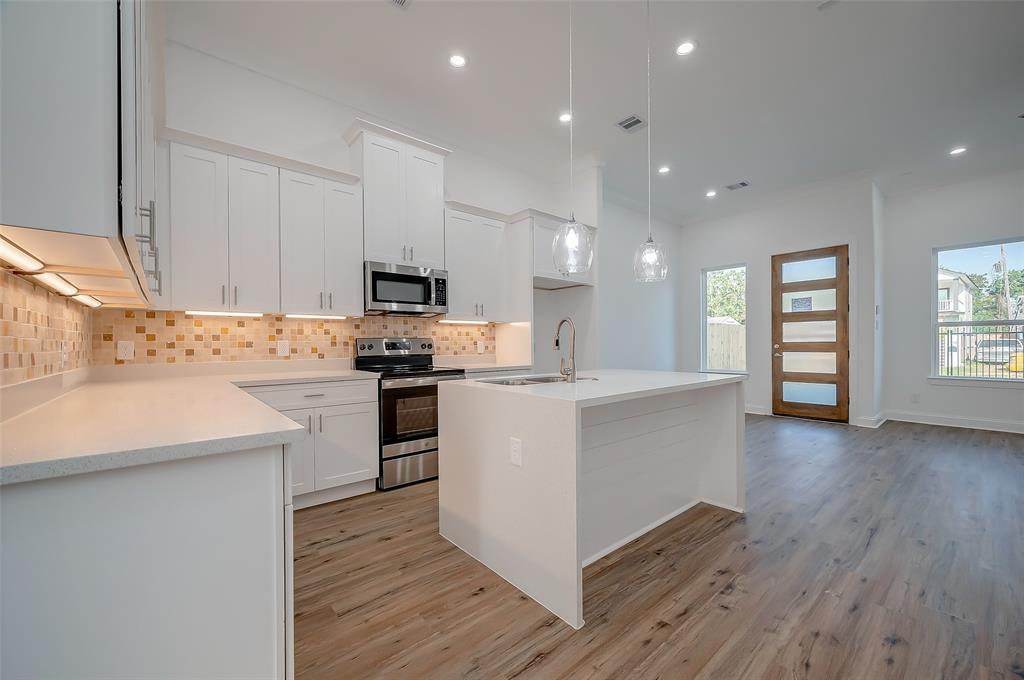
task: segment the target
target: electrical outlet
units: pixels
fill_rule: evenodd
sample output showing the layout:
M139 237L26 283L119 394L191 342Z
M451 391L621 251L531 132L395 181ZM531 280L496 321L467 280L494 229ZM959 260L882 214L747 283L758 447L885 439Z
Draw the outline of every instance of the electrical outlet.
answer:
M276 351L277 355L282 356L287 356L290 351L290 342L287 340L278 340L276 343Z
M130 341L117 341L116 358L119 360L127 361L134 360L135 356L135 349L134 342Z
M477 354L483 354L485 346L483 341L477 340L475 344Z
M509 462L515 466L522 467L523 461L523 444L521 439L514 437L510 437L509 442Z
M61 340L60 347L60 355L59 366L60 370L64 369L66 365L68 360L68 356L66 348L66 342Z

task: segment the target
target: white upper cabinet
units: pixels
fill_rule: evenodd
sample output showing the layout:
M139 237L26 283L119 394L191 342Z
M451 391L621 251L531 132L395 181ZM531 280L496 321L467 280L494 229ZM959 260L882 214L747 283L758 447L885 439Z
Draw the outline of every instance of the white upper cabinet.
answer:
M227 290L229 276L228 233L228 156L173 143L170 149L170 188L172 243L172 304L179 309L191 310L224 311L229 310Z
M506 321L510 320L505 304L505 295L508 261L505 257L505 223L456 210L450 209L446 211L446 259L449 275L449 311L446 317L453 320L489 321Z
M279 264L279 187L278 168L229 156L228 191L228 234L229 252L230 308L236 311L271 312L280 309Z
M444 269L445 264L444 223L444 158L440 155L412 147L406 147L406 206L407 228L406 241L409 247L408 263L415 266Z
M364 241L365 259L374 261L395 262L407 262L408 246L406 240L405 167L405 147L399 142L374 135L366 135L363 141Z
M578 274L565 274L558 272L554 265L552 246L555 235L561 223L557 217L530 210L532 223L533 243L533 265L534 287L542 289L555 289L583 285L593 285L593 265L589 272ZM597 244L597 231L591 228L596 250ZM595 253L594 262L596 266L597 257Z
M326 314L327 302L324 287L324 179L282 169L280 173L281 191L280 220L281 236L281 307L283 313Z
M363 312L362 281L363 244L361 187L332 181L281 169L281 282L282 312L287 313L353 316L361 316Z
M344 137L352 146L355 163L362 176L364 245L365 259L428 268L445 268L444 160L448 150L358 119Z
M363 218L361 185L344 184L327 180L324 184L325 194L324 202L325 208L324 230L325 286L327 297L327 312L332 315L362 316L364 310L363 287Z

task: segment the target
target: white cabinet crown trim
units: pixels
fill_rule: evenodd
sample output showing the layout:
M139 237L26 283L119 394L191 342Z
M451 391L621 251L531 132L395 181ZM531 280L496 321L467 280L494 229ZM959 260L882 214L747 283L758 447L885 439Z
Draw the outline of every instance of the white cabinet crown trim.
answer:
M353 145L363 132L370 132L406 143L443 156L450 154L451 150L414 137L366 120L357 118L345 133L343 137L349 146Z

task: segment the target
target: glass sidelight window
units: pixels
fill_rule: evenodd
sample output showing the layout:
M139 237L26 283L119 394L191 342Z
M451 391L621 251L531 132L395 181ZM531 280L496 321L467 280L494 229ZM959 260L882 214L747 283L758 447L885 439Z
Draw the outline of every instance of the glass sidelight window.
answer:
M702 320L701 366L703 371L736 372L746 372L746 267L741 265L703 270L701 292Z

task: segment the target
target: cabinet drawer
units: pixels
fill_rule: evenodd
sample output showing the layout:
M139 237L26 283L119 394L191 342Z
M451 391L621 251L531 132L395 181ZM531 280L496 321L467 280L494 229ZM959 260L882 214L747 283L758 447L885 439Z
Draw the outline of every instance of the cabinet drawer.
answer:
M270 406L278 410L300 409L353 403L376 402L378 397L378 382L374 380L357 380L359 381L326 382L268 386L247 388L246 391Z

